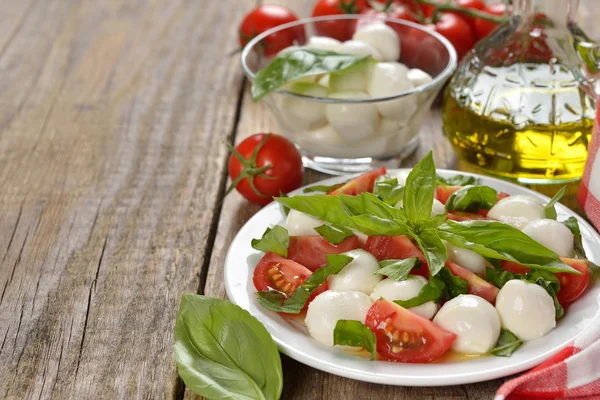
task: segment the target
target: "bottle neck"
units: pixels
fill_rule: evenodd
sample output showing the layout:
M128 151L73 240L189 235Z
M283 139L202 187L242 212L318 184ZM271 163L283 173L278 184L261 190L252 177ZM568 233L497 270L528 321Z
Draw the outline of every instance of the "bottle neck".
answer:
M514 9L513 14L523 16L538 15L543 14L548 19L557 24L564 25L575 20L577 16L577 11L579 0L514 0L513 5Z

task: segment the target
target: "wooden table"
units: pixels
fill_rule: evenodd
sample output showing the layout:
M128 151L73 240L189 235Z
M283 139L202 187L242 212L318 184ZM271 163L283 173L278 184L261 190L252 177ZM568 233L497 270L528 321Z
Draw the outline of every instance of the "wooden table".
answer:
M172 356L174 319L181 295L190 291L223 298L222 269L224 257L235 233L259 208L244 202L236 192L225 198L227 140L239 140L254 132L276 130L264 105L252 103L237 57L228 54L236 48L237 26L243 15L257 3L252 0L116 0L106 1L44 0L3 0L0 7L0 398L19 399L133 398L137 399L192 398L178 378ZM502 381L438 388L403 388L362 383L319 372L283 356L286 399L431 399L490 398ZM437 167L455 167L453 152L440 133L439 110L433 110L424 128L421 146L407 166L433 148ZM311 1L280 0L307 16ZM599 36L591 14L580 9L584 27ZM320 174L307 171L306 183L322 178ZM593 0L586 0L581 8L592 9Z

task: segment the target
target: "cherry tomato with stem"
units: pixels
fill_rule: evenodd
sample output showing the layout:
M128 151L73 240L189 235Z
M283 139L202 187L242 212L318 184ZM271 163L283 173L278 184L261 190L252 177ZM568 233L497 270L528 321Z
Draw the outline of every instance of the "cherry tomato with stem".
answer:
M312 17L317 17L335 15L354 14L358 14L370 8L369 4L367 0L319 0L315 5L312 12ZM351 39L353 32L353 21L341 19L339 20L334 20L318 22L313 25L319 35L330 37L341 41L345 41Z

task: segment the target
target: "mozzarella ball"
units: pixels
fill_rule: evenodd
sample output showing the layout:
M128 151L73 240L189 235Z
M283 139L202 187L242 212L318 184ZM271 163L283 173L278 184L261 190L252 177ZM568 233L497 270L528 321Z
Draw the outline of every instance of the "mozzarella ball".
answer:
M393 177L396 178L399 184L404 185L406 184L406 181L411 171L409 170L401 170L399 171L389 171L388 174Z
M335 52L339 52L341 46L341 42L335 39L329 37L319 36L311 36L309 40L305 47L316 49L320 49Z
M379 126L376 133L377 136L383 136L396 135L402 129L402 125L399 121L392 119L382 118L380 121Z
M329 84L332 91L336 92L355 91L363 92L366 91L367 79L367 69L365 65L357 65L359 66L348 68L347 70L337 73L330 73ZM322 108L321 104L318 105Z
M306 214L296 210L290 209L286 219L286 225L288 232L289 236L300 236L319 235L319 233L313 229L324 224L324 222Z
M518 195L514 195L501 200L492 207L488 213L488 217L510 225L518 229L522 229L530 222L537 219L543 219L545 215L544 207L536 200L529 196Z
M395 62L382 62L374 65L370 70L370 78L368 84L368 93L371 98L393 96L413 88L407 77L408 68L402 64ZM406 122L415 111L418 105L414 98L409 97L399 98L392 100L377 102L377 109L384 118L394 119L401 122Z
M447 252L447 259L454 262L476 274L482 277L485 277L485 270L488 264L487 260L479 254L473 251L455 246L448 242L444 242Z
M572 232L562 223L552 219L539 219L530 222L523 228L523 232L530 237L556 253L560 256L565 257L573 257L574 237Z
M361 249L356 249L342 254L344 254L354 259L348 264L337 274L329 275L327 279L328 285L331 290L344 291L356 291L371 294L376 285L384 278L380 275L374 273L380 269L378 261L373 255L366 251Z
M377 285L370 296L373 301L376 301L381 298L391 301L398 300L408 300L417 296L422 288L427 284L427 280L421 276L415 275L409 275L407 279L399 282L388 278L383 280L379 283ZM432 301L429 301L421 305L409 309L410 311L430 320L435 315L438 309L438 305Z
M444 214L448 213L447 212L443 203L442 203L438 200L434 198L432 208L431 215L429 216L433 217L437 215Z
M501 324L500 319L496 310L491 304L479 296L471 295L460 295L445 303L438 312L433 322L442 328L457 335L456 339L452 345L452 349L458 352L474 354L481 354L489 352L495 345L498 339L501 328Z
M407 73L407 77L411 83L413 87L417 87L425 84L432 81L432 77L430 75L423 71L419 69L410 69Z
M377 111L377 107L371 103L332 103L325 106L326 116L328 121L334 128L345 140L354 141L364 139L372 135L378 129L379 117ZM331 95L330 97L336 99L366 99L370 98L364 93L360 92L339 92Z
M304 128L309 129L322 125L325 121L325 111L323 105L320 103L297 97L288 95L282 100L281 111L288 124L298 129ZM327 97L329 93L328 88L317 84L304 82L296 82L287 89L294 93L316 97Z
M395 61L399 59L400 53L400 44L398 36L392 28L383 23L377 22L360 27L354 34L352 39L356 41L360 41L368 44L375 48L381 56L382 61Z
M496 308L504 327L513 333L520 339L524 341L532 340L541 337L550 331L556 326L555 315L555 308L553 299L544 288L536 284L518 280L509 280L499 292L496 301Z
M333 333L338 320L355 320L364 323L368 311L372 304L371 298L362 292L341 292L333 290L328 290L318 295L309 305L305 320L306 325L311 336L318 341L329 346L333 346Z
M372 46L366 42L354 40L349 40L342 43L340 47L339 52L345 54L350 54L359 56L363 57L370 56L377 61L381 61L382 57L380 53Z

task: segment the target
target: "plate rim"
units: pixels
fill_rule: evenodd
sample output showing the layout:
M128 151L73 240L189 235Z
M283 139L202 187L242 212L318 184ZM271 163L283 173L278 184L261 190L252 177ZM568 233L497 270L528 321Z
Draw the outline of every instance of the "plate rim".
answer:
M522 372L538 365L557 353L572 341L584 333L587 329L582 329L565 343L555 348L545 351L530 359L519 363L472 373L461 373L460 376L454 375L432 377L429 381L401 375L374 374L367 371L361 371L339 364L335 364L313 356L287 343L269 331L269 327L261 321L275 342L280 351L290 357L310 367L339 376L366 382L399 386L421 387L444 386L481 382L495 379ZM484 179L489 182L509 186L522 194L527 194L549 202L550 197L530 189L505 180L470 172L445 169L436 169L437 174L450 176L459 174ZM260 213L280 206L274 202L265 206L244 223L230 243L224 263L223 274L225 288L228 299L235 304L239 305L235 300L227 275L228 267L232 254L231 250L236 242L240 240L243 231ZM556 206L565 213L576 218L579 224L584 226L586 230L592 233L592 240L600 245L600 235L585 219L563 204L557 202ZM334 176L305 185L289 193L289 195L302 194L304 188L319 184L331 184L361 175L358 173L340 176ZM389 173L409 172L412 168L394 168L387 171ZM591 323L600 320L600 308L593 317ZM440 364L405 364L401 365L419 366L440 365ZM405 380L417 380L416 384ZM349 357L360 358L349 354Z

